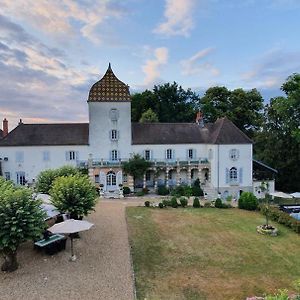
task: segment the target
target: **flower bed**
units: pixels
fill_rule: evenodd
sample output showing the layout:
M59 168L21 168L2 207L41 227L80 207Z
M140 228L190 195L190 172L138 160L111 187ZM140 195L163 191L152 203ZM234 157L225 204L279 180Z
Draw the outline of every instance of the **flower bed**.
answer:
M273 236L277 236L278 234L278 229L270 225L266 226L268 225L260 225L256 227L257 231L257 232L261 234Z

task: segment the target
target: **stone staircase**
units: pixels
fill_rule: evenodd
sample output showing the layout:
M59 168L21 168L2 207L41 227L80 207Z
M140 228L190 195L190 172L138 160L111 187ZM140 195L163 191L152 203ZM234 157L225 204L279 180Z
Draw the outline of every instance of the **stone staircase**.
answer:
M218 194L216 189L212 186L210 184L206 184L206 185L202 187L202 188L204 192L205 195L206 193L207 200L216 200L214 199L218 198Z
M119 192L118 190L114 191L105 191L103 195L104 198L119 199L122 197Z

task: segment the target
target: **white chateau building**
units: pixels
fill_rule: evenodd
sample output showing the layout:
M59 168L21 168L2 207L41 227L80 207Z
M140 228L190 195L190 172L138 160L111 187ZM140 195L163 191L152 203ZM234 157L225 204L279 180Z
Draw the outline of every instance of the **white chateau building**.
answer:
M253 184L253 142L227 118L218 119L215 123L204 124L200 116L195 123L131 123L131 97L129 91L129 87L117 78L109 65L108 69L102 79L97 82L91 87L88 98L89 118L89 123L49 124L24 124L21 120L18 126L8 133L7 119L3 120L3 129L0 133L0 174L18 184L32 183L41 171L66 165L79 166L88 166L90 179L95 182L103 193L113 195L122 194L122 186L127 186L133 189L133 179L122 172L122 163L130 158L133 154L138 153L151 162L151 166L141 181L136 183L140 187L147 187L151 190L163 185L170 187L182 184L190 184L199 177L203 188L209 198L217 197L219 192L224 199L230 194L237 199L242 191L253 191L254 184L257 192L258 183Z

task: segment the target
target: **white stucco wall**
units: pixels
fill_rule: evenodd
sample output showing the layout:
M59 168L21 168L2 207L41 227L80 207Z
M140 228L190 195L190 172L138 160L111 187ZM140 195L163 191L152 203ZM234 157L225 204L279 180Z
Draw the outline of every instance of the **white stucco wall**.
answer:
M274 193L275 191L275 181L273 180L266 180L262 181L253 181L253 192L256 197L260 199L261 198L265 198L265 196L266 192L270 193ZM267 183L268 190L267 191L263 191L261 188L262 184L263 186L264 184L265 188Z
M42 170L61 167L61 166L68 165L76 166L76 160L66 160L66 151L75 151L77 154L77 160L87 160L88 156L88 146L44 146L0 147L0 158L2 158L2 168L3 176L6 172L10 172L11 180L16 182L17 178L17 172L25 172L25 177L28 182L31 183L33 178L37 178L37 176ZM16 152L23 152L23 162L16 162ZM43 152L48 150L50 159L48 161L43 161ZM9 160L4 160L5 157Z
M99 159L110 160L110 150L118 150L121 159L129 158L132 151L131 146L131 102L89 102L89 136L90 152L95 159ZM119 133L119 139L116 141L111 141L109 133L111 129L116 129ZM112 121L110 118L110 109L118 109L119 117L117 121Z

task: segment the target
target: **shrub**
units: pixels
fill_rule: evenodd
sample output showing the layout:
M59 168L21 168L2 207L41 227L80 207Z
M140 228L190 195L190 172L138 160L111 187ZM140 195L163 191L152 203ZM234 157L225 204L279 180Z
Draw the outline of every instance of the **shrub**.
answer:
M140 197L145 195L143 191L138 191L136 194L136 196Z
M182 207L186 207L188 205L188 201L185 197L181 197L180 199L180 203Z
M201 207L200 204L199 198L195 197L193 201L193 207L196 208L200 208Z
M223 204L221 199L219 198L217 198L215 202L215 207L218 208L223 208Z
M150 207L150 201L145 201L144 205L146 206L144 207Z
M177 198L176 197L172 197L171 200L171 205L173 208L177 208L178 206Z
M198 177L194 182L192 186L192 195L195 196L204 196L204 193L200 186L200 181Z
M160 195L167 195L169 194L169 190L170 189L166 188L166 186L159 186L157 190L157 194Z
M161 201L159 204L159 208L163 208L164 206L164 205Z
M256 210L258 206L258 201L254 194L250 192L243 192L240 197L238 202L238 206L240 209L251 210Z
M126 186L124 186L123 189L123 194L126 195L130 194L131 192L130 188Z
M171 201L166 199L165 198L162 202L164 206L171 206Z

